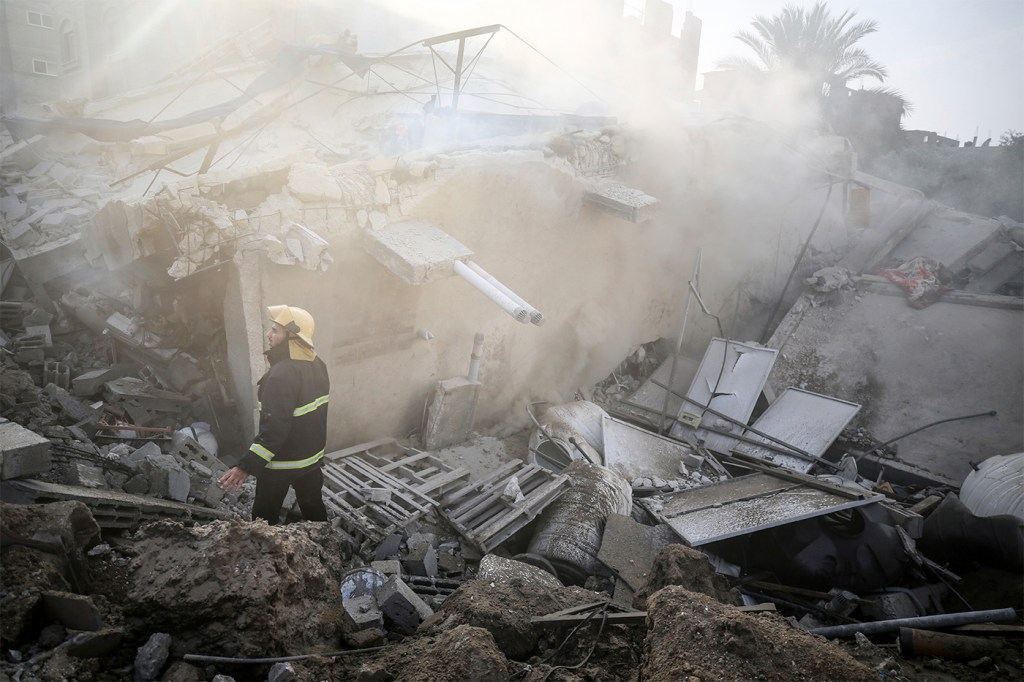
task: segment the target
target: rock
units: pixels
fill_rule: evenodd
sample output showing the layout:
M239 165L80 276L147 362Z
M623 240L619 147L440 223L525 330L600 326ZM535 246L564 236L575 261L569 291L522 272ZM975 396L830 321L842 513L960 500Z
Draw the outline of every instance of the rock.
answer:
M268 673L267 682L292 682L296 679L294 667L290 662L278 662L273 665Z
M150 682L157 679L168 658L172 639L168 633L158 633L152 634L146 644L139 648L135 659L133 676L134 682Z

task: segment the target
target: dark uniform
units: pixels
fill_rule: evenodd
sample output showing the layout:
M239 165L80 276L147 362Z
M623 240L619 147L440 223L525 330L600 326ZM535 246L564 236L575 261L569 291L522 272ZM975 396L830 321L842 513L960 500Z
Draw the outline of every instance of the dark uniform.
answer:
M260 408L259 432L238 466L247 473L257 475L256 493L252 513L253 518L264 518L271 526L279 522L281 508L290 486L294 487L303 518L310 521L327 521L327 515L322 496L322 460L326 444L328 403L330 387L326 364L313 353L297 353L293 350L300 341L293 339L273 347L265 353L272 367L257 383Z

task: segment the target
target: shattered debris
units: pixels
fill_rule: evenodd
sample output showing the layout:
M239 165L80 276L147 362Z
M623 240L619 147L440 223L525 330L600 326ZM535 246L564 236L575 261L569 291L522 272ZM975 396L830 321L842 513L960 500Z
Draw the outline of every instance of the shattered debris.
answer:
M1021 496L1005 494L1021 476L1023 224L966 214L859 171L846 139L814 137L807 145L840 146L827 177L752 120L694 118L675 136L649 134L575 102L573 113L468 107L466 40L512 33L500 24L432 37L398 53L364 55L350 30L290 46L268 20L213 42L142 92L53 103L46 118L6 113L0 144L0 528L2 679L160 680L483 679L540 680L929 679L935 669L960 680L1019 678L1024 528ZM315 352L331 371L330 430L320 470L329 522L300 522L293 490L283 504L279 526L251 520L254 482L228 494L217 483L253 442L266 306L286 300L310 307L317 319ZM829 186L804 257L786 253L792 236L766 227L816 210L822 177ZM707 262L730 267L679 280L698 238L716 241ZM423 76L458 49L457 83L429 83L445 96L423 96ZM992 622L968 627L891 621L992 612ZM782 264L804 288L794 298L774 280ZM750 174L752 155L771 161L772 173Z

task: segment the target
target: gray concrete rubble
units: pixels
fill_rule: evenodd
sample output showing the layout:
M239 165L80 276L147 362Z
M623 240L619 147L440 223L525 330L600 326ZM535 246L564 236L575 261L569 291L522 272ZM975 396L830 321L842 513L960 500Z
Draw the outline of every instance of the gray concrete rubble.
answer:
M3 479L17 478L46 472L51 468L50 449L50 441L16 423L0 418L0 465Z
M696 93L700 19L673 20L672 3L655 0L627 19L619 2L581 19L553 2L544 17L583 58L596 44L595 83L540 51L535 27L496 23L425 38L394 52L391 38L406 33L390 9L348 13L321 3L224 3L212 12L197 0L154 14L148 3L26 3L4 3L4 105L0 123L0 540L3 558L0 679L220 680L419 679L912 679L935 663L896 665L892 642L860 631L860 653L887 657L864 668L839 646L804 630L968 613L1020 606L1024 540L1020 498L1002 506L1024 459L1024 214L1018 193L986 214L895 181L877 148L898 157L903 98L833 84L796 126L780 119L787 110L806 111L772 73L709 72ZM252 519L253 501L276 472L264 470L230 493L219 486L266 426L270 361L268 306L298 305L314 316L313 351L331 377L325 442L316 462L328 522L304 522L295 485L285 492L277 524ZM1019 678L1021 659L990 648L948 677ZM984 143L956 160L1000 171L1024 141L1014 132L999 149ZM540 56L541 67L485 47L515 40ZM917 165L937 164L933 134ZM373 15L373 37L354 35ZM1009 637L991 623L986 638Z

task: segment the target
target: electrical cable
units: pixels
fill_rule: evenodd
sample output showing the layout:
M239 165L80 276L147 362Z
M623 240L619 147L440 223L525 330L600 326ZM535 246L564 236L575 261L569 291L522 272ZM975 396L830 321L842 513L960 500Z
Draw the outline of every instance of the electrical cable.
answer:
M897 441L931 427L945 423L987 416L995 417L999 413L995 410L990 410L985 412L943 419L930 423L886 441L863 453L855 456L858 459L888 446Z
M382 650L385 646L321 653L277 657L253 658L213 656L196 654L185 654L182 659L187 662L238 664L266 664L304 660L323 657L328 658L366 653Z

